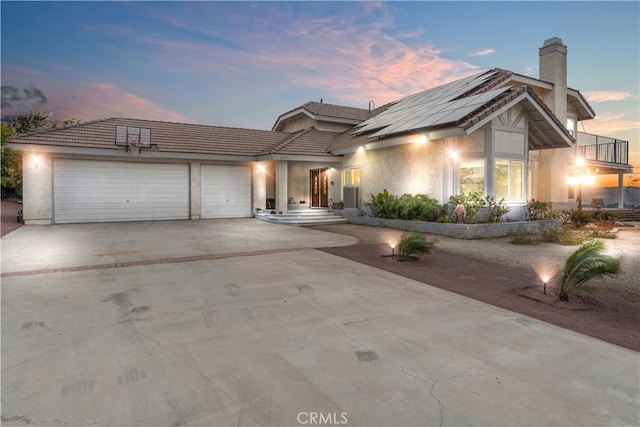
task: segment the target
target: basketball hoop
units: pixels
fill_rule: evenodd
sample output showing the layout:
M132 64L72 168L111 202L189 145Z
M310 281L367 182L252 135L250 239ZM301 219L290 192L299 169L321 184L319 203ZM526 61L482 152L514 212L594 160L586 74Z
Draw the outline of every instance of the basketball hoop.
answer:
M139 154L140 150L140 142L134 142L132 141L128 143L128 147L127 150L129 150L130 149L132 153L137 154Z
M116 125L115 134L115 145L125 147L126 151L130 151L135 154L139 154L141 148L151 148L151 128L142 128L123 125Z

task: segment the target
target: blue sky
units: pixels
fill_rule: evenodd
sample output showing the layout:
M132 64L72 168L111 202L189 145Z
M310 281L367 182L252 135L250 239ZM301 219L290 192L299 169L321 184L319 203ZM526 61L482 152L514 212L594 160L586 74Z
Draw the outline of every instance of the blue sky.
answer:
M52 114L53 119L79 118L86 120L108 117L132 117L262 129L270 129L278 115L312 99L365 108L371 99L378 106L401 97L482 70L499 67L534 77L538 77L538 49L546 39L558 35L568 47L568 85L582 92L597 112L597 119L585 122L583 131L632 140L635 164L639 141L640 10L638 2L176 2L2 2L2 116L34 108Z

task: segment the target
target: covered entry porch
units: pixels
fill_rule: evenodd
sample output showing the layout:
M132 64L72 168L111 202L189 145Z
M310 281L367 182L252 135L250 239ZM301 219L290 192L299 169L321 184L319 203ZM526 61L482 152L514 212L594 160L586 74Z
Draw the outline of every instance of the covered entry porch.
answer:
M253 204L256 212L272 210L283 214L293 210L298 211L305 209L327 209L335 202L340 201L341 175L341 158L337 157L326 158L320 159L311 158L305 159L266 159L255 162L253 169Z

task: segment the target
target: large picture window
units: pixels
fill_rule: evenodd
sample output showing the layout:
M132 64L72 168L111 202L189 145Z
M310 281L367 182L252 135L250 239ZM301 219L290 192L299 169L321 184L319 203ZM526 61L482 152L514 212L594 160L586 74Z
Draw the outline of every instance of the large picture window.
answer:
M485 195L485 159L472 159L470 160L461 160L459 167L459 192L461 193L478 192Z
M495 195L496 199L504 199L508 201L524 201L524 162L520 161L501 159L495 159Z

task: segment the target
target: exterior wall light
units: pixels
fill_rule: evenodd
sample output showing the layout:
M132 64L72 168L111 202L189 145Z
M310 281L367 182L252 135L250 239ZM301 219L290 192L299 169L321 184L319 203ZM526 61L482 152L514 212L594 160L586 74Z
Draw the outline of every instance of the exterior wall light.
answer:
M31 158L34 165L35 169L39 169L43 164L42 156L34 154Z
M261 173L265 173L266 171L266 169L264 165L260 164L258 164L257 167L257 171Z
M360 146L357 150L358 155L359 154L363 154L365 150L364 146Z

